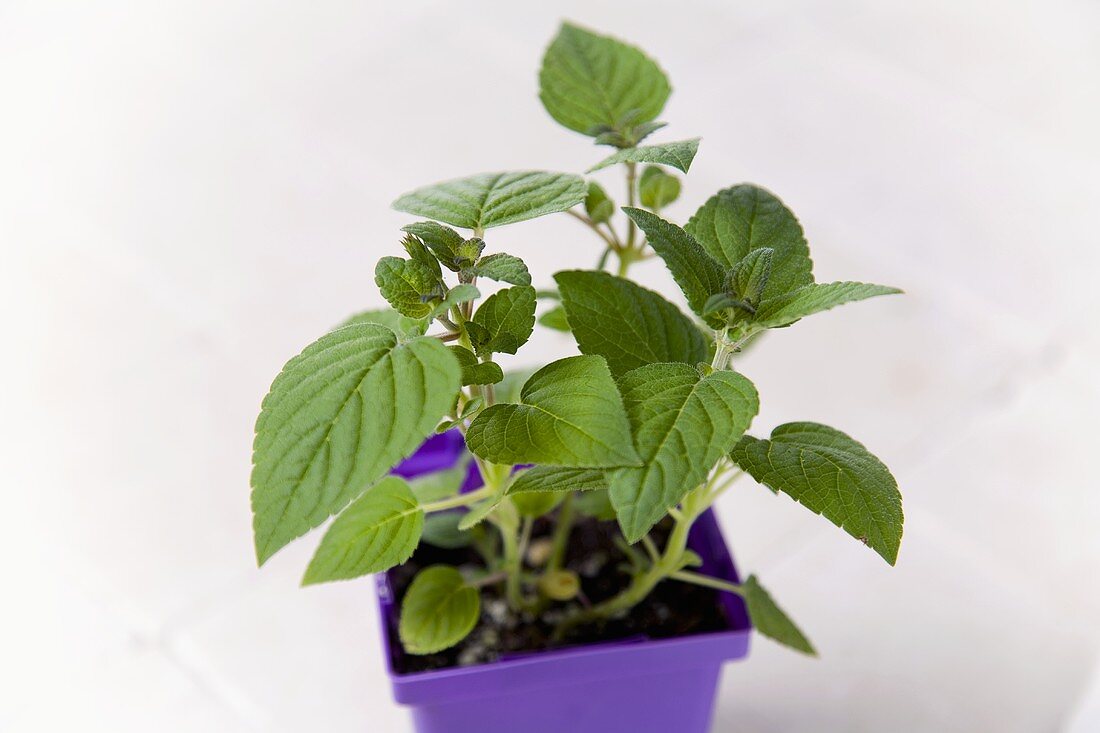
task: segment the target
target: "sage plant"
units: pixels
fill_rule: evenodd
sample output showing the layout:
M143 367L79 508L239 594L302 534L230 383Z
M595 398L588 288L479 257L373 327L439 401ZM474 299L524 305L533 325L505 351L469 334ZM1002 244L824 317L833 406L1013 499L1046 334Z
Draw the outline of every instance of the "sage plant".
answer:
M695 583L743 597L755 629L783 644L812 655L810 642L751 574L741 585L701 574L686 541L693 523L743 475L819 514L895 564L904 523L900 495L889 470L860 443L835 428L811 422L782 424L765 437L746 434L758 409L757 389L731 366L745 342L834 306L900 291L871 283L815 281L806 239L797 218L774 194L754 184L737 184L713 194L683 225L663 219L661 211L676 199L696 154L700 139L643 144L666 124L658 120L671 91L665 72L640 49L566 23L545 52L539 78L541 102L556 122L613 150L586 173L616 166L624 172L626 205L620 209L600 184L571 173L532 171L481 174L420 188L398 198L393 207L418 218L403 228L402 254L378 260L374 280L392 308L355 315L290 359L270 388L256 425L251 483L256 553L261 565L282 547L332 518L304 575L304 584L350 579L386 570L407 561L422 540L448 548L474 544L485 559L477 573L442 564L424 568L410 583L400 612L399 635L407 653L428 654L456 645L476 627L483 588L495 587L516 612L535 616L554 608L559 639L581 626L626 614L660 583ZM553 289L536 290L525 262L517 254L494 251L491 229L558 213L570 215L593 236L595 268L556 272ZM584 582L562 564L577 517L586 514L615 522L632 563L620 593L593 605L577 603ZM519 352L532 334L540 302L543 326L571 332L580 353L547 363L524 379L506 375L494 358ZM462 430L469 453L455 468L412 483L389 473L436 431ZM632 268L649 260L664 262L691 312L627 278ZM536 568L527 562L535 519L549 516L548 550ZM467 461L475 462L484 484L472 492L459 492ZM672 529L658 541L650 531L668 516Z

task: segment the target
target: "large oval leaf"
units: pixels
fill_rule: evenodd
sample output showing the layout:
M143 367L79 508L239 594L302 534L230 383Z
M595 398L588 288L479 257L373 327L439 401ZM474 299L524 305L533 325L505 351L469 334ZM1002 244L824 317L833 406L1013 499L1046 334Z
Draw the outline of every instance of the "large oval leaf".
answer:
M757 391L748 379L732 371L716 371L704 377L694 368L684 364L652 364L629 372L620 379L623 397L634 433L636 446L644 462L643 466L618 468L608 472L609 490L623 533L630 542L636 542L691 490L700 485L720 457L728 451L748 427L759 408Z
M720 191L706 202L684 227L703 247L714 258L727 268L734 266L751 251L758 248L769 248L773 250L770 275L761 297L766 298L785 293L799 286L813 282L812 263L802 228L794 214L771 192L752 184L740 184Z
M305 573L303 585L354 578L386 570L407 560L416 548L424 525L424 513L409 486L403 479L393 476L384 479L363 494L338 515L326 532Z
M550 115L563 126L584 134L597 135L606 128L617 129L654 120L663 109L671 90L667 77L657 64L638 49L606 36L602 36L565 22L544 55L539 78L540 98Z
M328 333L286 364L265 398L256 426L251 477L253 522L257 558L261 564L282 547L337 512L419 446L453 405L460 383L460 368L454 356L436 339L421 337L399 344L393 332L383 326L358 323Z
M638 464L639 460L631 438L630 427L621 397L604 359L598 356L578 356L555 361L534 373L524 385L520 394L521 404L497 404L486 409L471 423L466 436L469 449L491 463L512 465L526 463L580 467L606 467Z
M422 570L414 579L403 599L399 622L399 636L407 653L419 655L430 654L455 645L469 634L476 624L480 613L480 599L477 589L467 584L457 570L449 566L437 565Z
M566 210L584 201L587 193L587 186L582 178L571 174L535 171L488 173L444 182L418 189L402 196L393 203L393 209L470 229L486 229Z
M628 280L597 271L567 271L555 275L569 323L582 353L604 355L613 374L618 375L646 364L664 362L683 362L691 364L709 361L709 344L700 329L674 305L659 295Z
M844 433L824 425L808 422L782 424L773 430L769 440L744 436L731 453L732 459L759 482L775 491L782 491L811 510L825 517L872 548L892 565L896 562L903 530L902 500L896 482L885 465L862 445Z

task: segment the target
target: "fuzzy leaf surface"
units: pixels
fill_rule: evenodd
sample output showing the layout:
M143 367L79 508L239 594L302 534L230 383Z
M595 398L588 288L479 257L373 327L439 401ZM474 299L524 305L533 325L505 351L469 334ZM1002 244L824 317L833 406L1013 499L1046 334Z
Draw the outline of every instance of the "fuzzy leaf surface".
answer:
M430 654L453 646L467 636L476 624L480 611L480 599L477 589L467 584L460 573L450 566L435 565L422 570L411 583L402 603L398 627L399 637L407 653L418 655Z
M356 578L368 574L381 572L405 561L411 556L419 541L424 523L424 514L409 486L403 479L391 476L383 479L365 492L336 517L326 532L305 573L303 585Z
M539 77L540 99L551 116L563 126L583 134L595 136L608 129L621 130L629 126L653 121L662 111L671 91L667 77L657 64L637 48L565 22L544 55Z
M388 256L380 259L375 267L375 281L382 294L394 309L408 317L416 319L426 318L431 315L435 307L435 302L444 297L443 287L438 276L431 267L418 260L408 260L397 257Z
M719 458L729 451L749 426L759 407L756 389L748 379L732 371L714 371L703 378L694 367L684 364L651 364L629 372L619 380L638 451L644 462L642 466L617 468L608 472L609 492L623 532L629 542L636 542L691 490L702 483Z
M415 190L402 196L394 202L393 208L404 212L426 217L455 226L471 229L486 229L564 211L582 202L587 194L587 186L582 178L571 174L535 171L481 174L465 178L447 181Z
M813 282L812 263L802 228L794 214L771 192L751 184L740 184L720 191L709 199L686 224L685 228L713 258L726 268L732 268L754 249L769 248L773 250L770 278L761 297L768 298Z
M899 289L887 286L854 282L835 282L833 283L814 283L800 287L793 291L762 301L753 316L742 326L747 332L751 332L788 325L804 317L830 309L846 303L862 300L878 296L902 293Z
M698 149L700 138L693 138L687 140L628 148L619 151L604 159L585 172L590 173L616 164L630 162L650 163L670 166L687 173Z
M629 280L598 271L565 271L555 275L569 323L582 353L605 356L613 374L617 376L646 364L662 362L681 362L692 364L709 361L709 346L705 337L696 325L675 306L656 293L635 284Z
M264 400L256 425L251 474L253 521L257 558L261 564L279 549L316 526L341 509L419 446L453 405L460 386L460 368L454 356L435 338L420 337L400 344L392 331L376 324L355 324L327 333L284 366Z
M688 232L652 213L641 209L624 207L623 211L631 218L646 235L649 244L663 260L686 297L692 310L703 317L707 300L714 294L723 292L725 270ZM721 325L711 316L705 316L705 320L713 326Z
M474 419L467 432L467 445L471 451L492 463L513 465L526 463L590 468L636 465L640 462L631 437L630 427L621 397L604 358L597 356L576 356L555 361L534 373L522 387L519 404L497 404L487 408Z
M501 381L504 377L501 367L492 361L480 362L473 352L461 346L450 346L450 350L454 353L462 369L462 386L474 384L481 385L494 384Z
M472 269L473 274L493 280L518 285L531 285L531 277L527 266L520 258L504 253L497 253L481 258Z
M773 430L769 440L744 436L731 453L731 458L757 481L775 491L781 491L814 512L823 516L872 548L890 564L895 565L903 531L902 499L895 480L886 466L862 445L844 433L824 425L808 422L782 424Z
M474 315L473 322L482 328L469 334L478 355L483 356L493 353L503 353L514 354L530 337L533 331L535 320L536 296L535 289L525 285L502 289L485 300Z
M410 338L424 335L430 323L425 319L416 319L405 316L391 308L385 308L361 312L353 315L337 326L338 329L348 325L363 324L378 324L388 328L400 337Z

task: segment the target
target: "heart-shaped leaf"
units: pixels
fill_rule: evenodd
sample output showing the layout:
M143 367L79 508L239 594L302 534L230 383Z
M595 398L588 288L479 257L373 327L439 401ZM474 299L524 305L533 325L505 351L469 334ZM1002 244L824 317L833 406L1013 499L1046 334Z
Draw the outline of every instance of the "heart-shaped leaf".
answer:
M630 427L621 397L604 359L597 356L578 356L555 361L534 373L524 385L520 394L521 404L498 404L485 409L471 424L467 433L467 444L470 450L491 463L513 465L529 463L578 467L607 467L639 464L639 460L631 438Z
M418 655L431 654L455 645L469 634L476 624L480 613L480 599L477 589L467 584L460 573L450 566L435 565L422 570L414 579L403 599L398 628L399 637L407 653Z
M609 37L600 35L565 22L544 55L539 78L540 98L550 115L563 126L583 134L595 136L606 130L624 130L628 127L654 120L663 109L671 90L664 72L640 50Z

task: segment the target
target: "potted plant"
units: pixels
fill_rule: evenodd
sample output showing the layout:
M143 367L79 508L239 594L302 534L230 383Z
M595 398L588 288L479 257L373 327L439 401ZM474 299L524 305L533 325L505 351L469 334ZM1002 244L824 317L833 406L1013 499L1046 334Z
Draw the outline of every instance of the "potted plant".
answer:
M671 90L661 67L635 47L566 23L544 53L539 98L555 121L614 149L587 172L621 165L627 187L621 218L606 190L576 174L535 171L483 174L429 186L401 196L393 206L418 218L403 228L403 256L385 256L377 262L374 279L392 309L357 314L307 347L276 376L257 419L251 484L256 553L261 565L282 547L332 518L305 573L304 585L378 575L387 660L397 701L412 705L420 733L657 730L690 733L707 729L720 664L747 654L749 628L801 652L814 655L814 647L753 576L740 580L709 507L743 475L819 513L894 564L902 535L901 499L893 476L864 446L835 428L808 422L783 424L764 437L746 433L759 407L755 386L731 366L740 349L763 333L847 302L900 291L856 282L816 283L802 226L775 195L753 184L737 184L712 195L682 227L663 218L660 211L680 195L681 181L670 169L688 173L699 138L646 145ZM494 251L490 229L564 211L597 236L596 268L557 271L553 289L537 290L520 255ZM580 351L523 374L505 374L494 358L518 352L531 336L541 302L540 324L571 333ZM654 258L668 267L692 313L626 278L633 265Z

